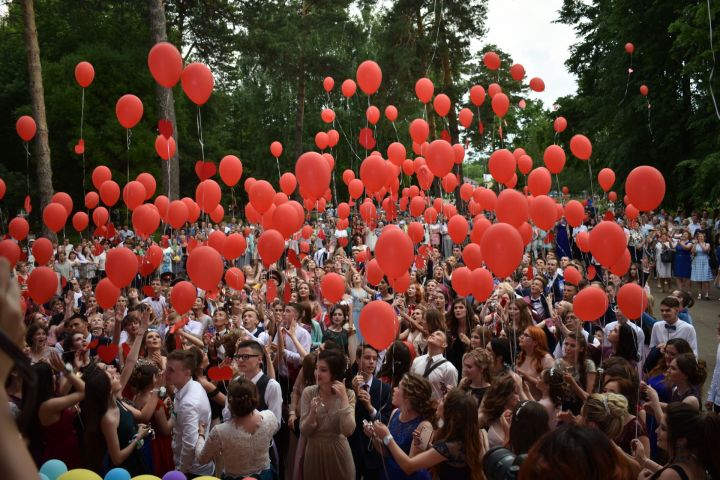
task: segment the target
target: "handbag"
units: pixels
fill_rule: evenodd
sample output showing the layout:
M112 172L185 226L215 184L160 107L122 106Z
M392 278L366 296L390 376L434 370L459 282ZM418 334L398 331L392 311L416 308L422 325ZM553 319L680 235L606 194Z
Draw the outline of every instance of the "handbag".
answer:
M661 253L660 257L662 262L667 263L671 263L673 260L674 256L674 252L675 251L667 249L669 250L663 250Z

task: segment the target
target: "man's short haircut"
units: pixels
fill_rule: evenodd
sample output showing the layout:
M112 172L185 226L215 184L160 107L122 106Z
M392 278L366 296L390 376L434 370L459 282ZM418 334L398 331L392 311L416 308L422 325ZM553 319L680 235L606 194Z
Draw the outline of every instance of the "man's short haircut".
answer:
M358 358L362 357L363 354L365 349L369 349L374 351L377 355L380 352L374 347L368 344L360 344L362 345L358 345L356 352L356 357Z
M182 363L184 369L188 370L192 373L196 371L197 365L196 355L192 352L187 350L175 350L168 355L167 360L170 361L174 360Z
M663 299L660 303L665 306L678 309L680 308L680 302L676 297L670 296L668 296L664 298Z
M264 357L264 351L262 345L258 342L254 340L245 340L237 344L236 351L243 348L247 348L251 349L256 353Z

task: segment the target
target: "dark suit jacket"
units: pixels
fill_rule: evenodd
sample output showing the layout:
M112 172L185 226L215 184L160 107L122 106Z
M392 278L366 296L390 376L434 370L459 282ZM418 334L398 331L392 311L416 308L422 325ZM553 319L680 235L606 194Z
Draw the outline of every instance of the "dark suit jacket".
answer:
M376 411L375 416L371 417L369 412L359 400L356 403L355 412L356 428L349 440L356 467L356 479L361 478L363 472L370 470L377 470L382 468L382 460L374 447L368 448L370 439L363 433L363 420L370 422L377 420L382 421L386 426L393 408L391 402L391 387L388 383L381 382L375 375L371 381L370 394L371 403Z

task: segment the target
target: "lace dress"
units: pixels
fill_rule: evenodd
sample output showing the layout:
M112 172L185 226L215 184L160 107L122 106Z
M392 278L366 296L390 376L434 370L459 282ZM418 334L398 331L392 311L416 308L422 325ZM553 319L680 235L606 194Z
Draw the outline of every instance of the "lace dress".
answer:
M409 455L413 440L412 434L424 419L419 415L413 419L407 422L400 421L400 412L398 409L389 421L388 428L396 443L407 455ZM431 476L428 470L422 470L406 475L391 455L387 454L386 457L385 467L381 475L381 479L386 480L430 480Z

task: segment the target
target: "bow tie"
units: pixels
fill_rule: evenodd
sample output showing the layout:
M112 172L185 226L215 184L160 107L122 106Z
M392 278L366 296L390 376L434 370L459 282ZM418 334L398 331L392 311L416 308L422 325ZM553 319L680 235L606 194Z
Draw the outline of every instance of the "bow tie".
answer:
M665 327L667 330L676 331L677 327L674 325L665 324Z

